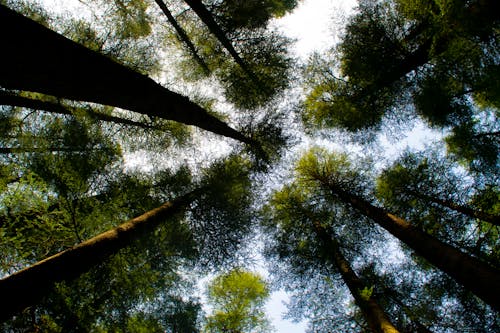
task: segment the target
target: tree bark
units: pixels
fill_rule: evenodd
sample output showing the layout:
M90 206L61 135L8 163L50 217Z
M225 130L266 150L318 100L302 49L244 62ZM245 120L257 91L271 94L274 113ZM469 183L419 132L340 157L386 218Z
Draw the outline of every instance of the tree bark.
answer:
M0 105L5 105L22 107L36 110L40 110L52 113L64 115L73 115L76 110L72 108L59 103L39 100L17 95L3 91L0 91ZM155 129L154 126L139 122L102 113L88 109L84 112L94 119L106 122L111 122L117 124L132 126L145 129Z
M255 141L245 136L210 114L205 110L188 99L163 87L148 77L119 64L107 57L84 47L13 11L0 4L0 33L4 50L0 55L0 86L8 89L33 91L68 99L91 102L113 106L160 118L177 121L189 125L193 125L212 132L241 141L250 145L256 145Z
M338 242L321 226L319 222L315 221L314 223L314 229L318 237L323 244L325 249L330 257L329 259L334 263L341 275L343 280L346 284L360 309L371 330L376 333L400 333L392 324L383 310L372 296L368 297L362 295L360 292L366 288L365 284L361 280L356 274L346 259L342 254Z
M472 257L449 245L444 243L419 229L415 227L408 222L378 207L374 206L362 198L346 191L334 184L325 184L339 199L353 207L371 219L407 245L419 255L438 268L446 273L485 302L491 306L497 311L500 311L500 271L476 258Z
M429 196L413 190L405 190L411 195L418 198L423 200L432 202L448 208L468 216L482 220L498 226L500 226L500 216L476 210L469 207L457 204L453 201L441 199L434 196Z
M166 5L163 0L155 0L155 1L167 18L169 22L173 27L177 33L178 39L187 47L191 54L201 67L202 67L206 74L210 73L210 70L208 66L198 53L196 48L185 31L178 23Z
M55 282L69 281L74 279L125 247L129 245L143 233L154 231L165 219L183 211L202 190L198 189L176 199L126 222L115 228L94 237L67 250L60 252L33 265L0 280L0 294L2 298L0 302L0 322L7 320L24 309L35 304L51 291Z

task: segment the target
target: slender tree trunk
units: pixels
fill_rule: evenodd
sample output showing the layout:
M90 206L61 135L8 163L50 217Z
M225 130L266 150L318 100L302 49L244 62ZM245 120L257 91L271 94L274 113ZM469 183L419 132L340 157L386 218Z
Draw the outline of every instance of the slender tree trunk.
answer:
M219 41L229 53L237 64L242 68L257 86L260 86L259 80L234 48L232 44L224 32L217 23L213 17L210 11L204 5L201 0L185 0L185 2L191 8L207 27L210 31Z
M355 273L346 259L342 254L338 242L321 226L319 222L315 221L314 224L314 228L317 235L323 244L325 249L330 257L329 259L334 263L341 275L343 280L346 284L355 300L362 312L371 330L376 333L400 333L392 324L385 313L373 297L362 296L361 291L365 289L365 285Z
M496 310L500 312L500 271L476 258L472 257L420 230L401 218L387 212L381 208L374 206L367 201L360 197L352 194L333 184L324 184L336 195L343 201L358 210L366 216L370 218L397 238L414 250L418 254L437 267L449 275L458 282Z
M405 190L409 194L420 199L427 201L433 202L461 213L470 217L477 218L495 225L500 226L500 216L476 210L469 207L457 204L453 201L441 199L434 196L429 196L414 190Z
M113 106L160 118L177 121L188 125L192 125L255 146L255 141L246 137L183 96L168 90L149 78L115 62L107 57L84 47L11 10L0 4L0 34L4 51L0 52L0 86L8 89L33 91L68 99L92 102Z
M37 110L41 110L52 113L64 115L73 115L76 110L72 108L59 103L39 100L17 95L3 91L0 91L0 105L18 106ZM117 124L132 126L145 129L155 129L155 127L147 124L98 112L88 109L84 112L94 119L106 122L111 122Z
M69 249L56 254L20 271L0 280L0 293L2 297L0 301L0 322L7 320L24 309L35 304L51 291L54 283L73 280L121 249L131 244L131 242L143 233L152 231L165 220L183 211L202 190L198 189L139 216L126 222L115 228L94 237Z
M0 154L8 154L31 153L35 153L56 152L69 152L82 153L86 150L76 147L0 147Z
M427 326L421 323L416 317L413 310L401 301L399 293L391 288L386 287L388 286L383 286L383 295L388 298L392 300L396 304L397 304L416 327L416 333L433 333Z
M201 57L198 52L196 48L183 28L179 24L171 13L163 0L155 0L155 1L167 18L169 22L173 27L177 33L178 39L187 47L191 54L198 63L203 69L206 74L210 73L210 69L206 63Z

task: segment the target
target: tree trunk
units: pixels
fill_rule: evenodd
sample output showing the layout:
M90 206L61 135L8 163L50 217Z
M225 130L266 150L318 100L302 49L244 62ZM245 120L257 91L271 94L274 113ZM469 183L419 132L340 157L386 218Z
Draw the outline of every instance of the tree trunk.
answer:
M355 300L362 312L371 330L376 333L397 333L399 332L391 323L382 309L373 297L367 297L361 294L361 291L365 289L366 287L353 270L348 262L341 252L337 241L329 235L327 231L316 221L314 224L314 228L317 235L323 244L325 249L330 257L329 259L334 263L341 275L343 280L346 284Z
M84 47L11 10L0 4L0 29L4 51L0 53L0 86L8 89L33 91L68 99L91 102L113 106L160 118L177 121L188 125L192 125L255 146L255 141L246 137L183 96L168 90L149 78L115 62L107 57Z
M52 113L64 115L73 115L76 110L75 109L56 102L46 101L39 100L17 95L3 91L0 91L0 105L17 106L36 110L40 110ZM111 122L117 124L132 126L145 129L155 129L154 126L139 122L102 113L88 109L84 112L91 117L100 121Z
M34 153L58 152L84 153L88 151L81 148L75 147L0 147L0 154L11 154Z
M419 255L449 275L458 282L496 310L500 312L500 271L476 258L472 257L449 245L444 243L410 224L406 221L389 213L382 209L371 204L362 198L348 192L333 184L327 184L328 188L343 201L358 210L366 216L370 218L393 235L411 248Z
M210 31L219 41L229 53L237 64L238 64L259 88L260 85L258 79L234 48L232 44L226 36L225 32L223 31L214 19L210 12L200 0L185 0L185 1L207 27Z
M67 250L60 252L33 265L0 280L0 294L2 298L0 302L0 322L7 320L24 309L35 304L51 291L54 283L73 280L90 269L128 245L141 234L152 231L165 220L184 210L202 189L198 189L176 199L126 222L115 228L94 237Z
M413 196L423 200L432 202L448 208L468 216L482 220L498 226L500 226L500 216L476 210L466 206L459 205L454 202L449 200L445 200L438 198L434 196L429 196L413 190L405 190L409 194Z
M189 50L191 54L198 63L203 69L206 74L210 73L210 70L208 66L198 53L196 48L185 31L178 23L166 5L163 0L154 0L158 5L167 18L169 22L173 27L177 33L178 38Z

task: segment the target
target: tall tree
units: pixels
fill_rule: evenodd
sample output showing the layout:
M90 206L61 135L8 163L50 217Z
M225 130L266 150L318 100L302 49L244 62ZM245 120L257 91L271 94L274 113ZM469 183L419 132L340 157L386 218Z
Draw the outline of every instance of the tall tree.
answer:
M360 308L369 326L373 332L382 333L395 333L399 332L389 320L387 316L374 298L370 295L367 287L356 274L347 260L341 253L339 245L332 236L328 234L327 230L317 221L313 221L314 228L317 235L321 240L325 248L325 251L330 252L330 260L334 262L344 281L348 287L357 304Z
M187 98L168 90L147 77L125 67L97 53L75 43L9 9L2 5L0 9L2 31L7 31L9 26L17 26L16 30L5 34L5 43L13 48L11 53L3 53L0 85L5 88L22 90L35 91L63 98L93 102L120 107L137 112L196 126L250 144L254 142L213 116ZM102 78L95 82L96 77ZM38 52L40 56L34 57Z
M434 204L445 207L470 217L479 219L496 225L500 225L500 216L483 211L462 203L469 201L458 196L459 189L453 188L459 179L454 179L452 171L453 165L438 165L437 161L429 161L427 158L409 154L403 156L390 167L383 171L378 180L378 184L379 192L389 200L391 195L396 199L408 201L408 198L414 198L424 202ZM451 197L454 193L455 198Z
M344 256L343 251L350 247L348 238L356 239L358 231L348 232L344 219L355 218L354 216L343 215L340 211L340 207L333 207L323 202L315 191L300 186L296 181L274 193L269 204L265 209L264 229L271 234L272 240L267 251L274 254L279 262L286 263L284 281L292 281L295 275L304 275L306 279L315 279L316 271L310 271L309 267L316 267L325 274L330 274L329 281L337 280L332 274L339 273L342 282L346 285L368 327L375 332L398 332L377 302L376 298L372 294L374 288L381 288L377 284L367 285L354 271L348 259ZM339 286L331 286L332 299L328 302L333 308L333 312L337 312L332 303L336 304L340 303L341 291L336 295ZM321 326L321 331L329 332L333 327L319 325L310 328L316 332ZM321 318L327 316L319 314L316 316ZM344 236L336 236L337 231ZM298 289L299 294L306 291ZM317 321L326 321L326 317Z
M500 308L500 304L496 295L499 291L500 271L493 267L449 245L442 242L412 225L408 222L386 211L382 208L375 206L358 194L353 192L352 185L348 191L349 178L344 175L352 177L356 175L355 171L349 169L341 172L341 168L351 168L345 157L338 157L334 155L327 155L317 151L311 151L300 160L297 166L298 173L301 180L314 186L319 186L330 193L334 198L343 202L365 215L410 247L418 254L437 267L448 274L473 293L497 310Z
M156 226L186 208L195 197L196 192L191 192L171 202L168 202L161 206L144 214L124 223L117 227L79 244L72 248L61 252L0 280L0 289L3 295L8 295L0 305L2 310L1 321L5 320L20 311L38 301L44 294L48 293L56 282L71 280L77 277L120 249L129 245L132 239L139 236L142 232L154 230Z
M496 82L487 79L498 66L496 59L498 41L495 32L500 22L500 18L491 12L498 13L498 4L493 1L475 1L469 4L457 2L443 4L437 1L373 0L359 1L357 12L349 19L344 36L336 50L337 60L332 66L336 75L332 78L326 78L311 86L306 115L311 124L342 127L354 131L379 126L385 113L400 113L406 116L403 105L413 104L417 112L432 125L440 127L456 125L458 119L471 119L475 112L471 98L479 102L482 96L487 96L489 106L494 104L494 94L487 93L496 87Z

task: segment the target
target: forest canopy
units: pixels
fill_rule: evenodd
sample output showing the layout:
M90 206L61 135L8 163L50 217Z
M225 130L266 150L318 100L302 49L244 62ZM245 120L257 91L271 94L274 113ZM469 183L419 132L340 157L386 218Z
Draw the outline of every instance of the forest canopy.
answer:
M263 306L275 290L289 294L286 318L307 324L306 332L461 332L500 332L500 4L493 0L358 0L348 14L331 13L335 36L326 48L301 58L293 52L294 41L278 23L299 10L306 0L80 0L60 12L46 1L0 0L0 25L3 44L0 59L0 331L11 332L222 332L229 333L272 332L273 328ZM426 144L402 146L413 139Z

